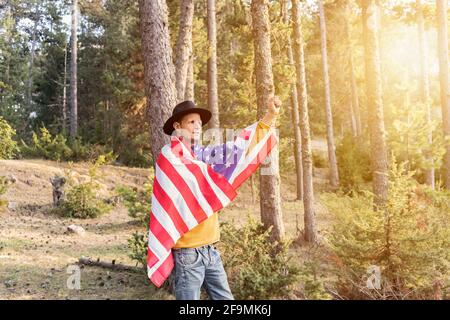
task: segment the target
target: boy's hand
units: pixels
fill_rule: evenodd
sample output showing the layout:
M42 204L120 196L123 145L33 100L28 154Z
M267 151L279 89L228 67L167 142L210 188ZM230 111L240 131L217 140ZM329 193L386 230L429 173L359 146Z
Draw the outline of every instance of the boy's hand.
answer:
M274 116L278 116L279 113L282 105L281 100L277 97L279 96L273 96L273 95L269 97L268 104L268 113L269 113Z

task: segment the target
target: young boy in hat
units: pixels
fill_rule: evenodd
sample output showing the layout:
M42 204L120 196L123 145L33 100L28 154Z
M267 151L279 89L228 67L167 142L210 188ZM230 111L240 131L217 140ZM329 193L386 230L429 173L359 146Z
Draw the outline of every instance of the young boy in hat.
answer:
M211 300L229 300L233 299L221 258L220 254L215 245L219 240L220 236L218 213L216 212L200 224L183 235L176 243L172 250L174 257L174 268L171 274L171 279L172 288L177 300L200 300L200 289L203 287ZM163 129L166 134L182 136L182 140L188 149L193 151L197 159L205 162L209 162L209 156L204 157L203 153L197 152L202 132L202 127L211 119L211 114L208 110L196 107L192 101L184 101L175 107L171 116L166 122ZM278 97L270 96L268 103L268 110L265 116L258 122L256 132L251 144L258 143L262 133L274 125L280 110L281 102Z

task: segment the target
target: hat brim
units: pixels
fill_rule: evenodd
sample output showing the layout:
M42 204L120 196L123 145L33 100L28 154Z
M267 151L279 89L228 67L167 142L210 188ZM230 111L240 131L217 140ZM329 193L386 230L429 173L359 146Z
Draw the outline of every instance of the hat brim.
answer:
M184 116L188 114L195 113L199 114L201 118L202 122L202 126L206 125L208 123L212 116L211 112L209 110L201 108L193 108L180 112L175 115L171 116L165 123L163 127L164 134L171 135L175 129L173 128L173 124L179 120Z

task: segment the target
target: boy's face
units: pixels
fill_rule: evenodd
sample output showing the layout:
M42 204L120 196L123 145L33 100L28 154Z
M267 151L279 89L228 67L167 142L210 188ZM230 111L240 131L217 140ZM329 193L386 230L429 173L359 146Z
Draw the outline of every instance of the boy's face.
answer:
M200 115L196 113L191 113L182 117L179 121L174 123L174 129L182 129L182 136L189 141L194 142L200 140L202 131L202 121Z

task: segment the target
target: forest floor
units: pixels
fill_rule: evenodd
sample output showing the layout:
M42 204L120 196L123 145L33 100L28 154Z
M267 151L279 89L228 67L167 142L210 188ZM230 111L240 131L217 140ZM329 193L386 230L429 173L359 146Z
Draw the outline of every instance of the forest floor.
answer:
M0 176L14 176L17 181L9 187L8 191L2 198L9 202L9 207L0 214L0 299L174 299L166 290L156 290L143 273L130 271L118 271L89 266L81 267L81 290L68 289L67 281L71 274L67 267L76 264L81 256L129 265L135 265L128 255L127 241L133 232L142 229L136 221L128 215L126 208L120 203L109 213L93 219L79 219L65 218L49 213L52 205L52 188L49 179L56 174L63 174L69 163L37 160L0 160ZM149 173L147 169L123 167L106 165L99 169L100 182L103 186L99 190L100 195L104 197L114 196L114 188L119 185L142 187ZM303 229L303 215L302 202L295 200L295 176L281 174L281 189L283 216L287 235L294 239L298 237L298 230ZM250 179L240 189L236 200L220 213L221 221L233 221L237 224L245 223L249 215L259 218L259 206L258 195L252 195ZM329 218L325 209L316 196L316 217L319 234L324 233L329 226ZM314 185L316 195L327 190L327 169L314 168ZM301 245L292 247L299 263L311 252L311 248L298 241ZM75 163L72 168L82 178L88 176L88 165L84 163ZM66 228L72 224L83 227L85 231L85 235L69 234ZM323 142L312 144L316 151L323 152Z

